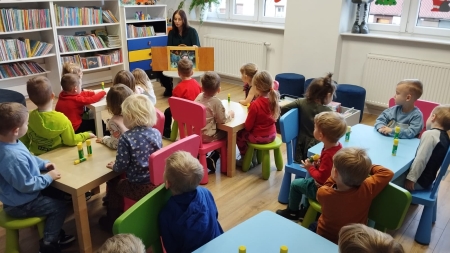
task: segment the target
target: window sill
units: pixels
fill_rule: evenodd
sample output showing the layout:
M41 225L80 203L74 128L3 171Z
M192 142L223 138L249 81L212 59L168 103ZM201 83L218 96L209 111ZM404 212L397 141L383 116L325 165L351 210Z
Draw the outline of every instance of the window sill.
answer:
M203 21L203 24L211 24L230 25L235 26L252 27L265 29L280 30L284 30L285 29L284 24L280 24L258 23L240 21L228 20L227 21L223 20L207 20ZM200 21L196 20L189 20L190 23L200 24Z
M343 37L361 37L369 39L385 39L390 40L407 41L425 43L445 45L450 45L450 38L435 36L414 35L410 34L399 35L398 33L386 33L372 32L368 34L357 34L349 32L345 32L340 34Z

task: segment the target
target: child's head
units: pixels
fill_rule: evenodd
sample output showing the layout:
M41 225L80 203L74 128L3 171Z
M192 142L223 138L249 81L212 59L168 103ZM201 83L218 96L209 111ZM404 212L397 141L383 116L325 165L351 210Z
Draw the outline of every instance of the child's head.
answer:
M147 127L153 127L156 123L157 118L156 117L156 111L153 105L148 97L144 95L136 94L132 94L134 95L129 96L123 101L122 106L122 112L124 125L129 129L134 128L138 126Z
M327 111L317 114L314 119L314 130L313 134L316 139L320 141L324 141L332 143L337 143L341 137L345 134L347 127L346 122L344 118L341 114L336 112Z
M203 177L204 173L203 167L198 160L189 153L184 151L178 151L169 156L169 157L166 161L166 165L164 173L164 179L166 184L166 188L171 190L173 195L177 195L195 190L199 184Z
M252 80L252 86L256 87L256 92L261 96L267 96L269 100L270 106L270 110L272 114L272 116L275 120L279 118L280 112L280 107L278 103L279 99L279 95L278 91L277 91L272 88L273 86L274 81L269 72L265 71L258 71L254 76Z
M403 105L409 103L413 103L418 99L420 98L423 92L423 85L421 81L417 79L407 79L400 81L397 85L396 89L396 93L394 97L396 105Z
M143 70L139 68L137 68L132 71L132 75L134 76L135 80L135 84L138 85L148 92L149 90L148 84L152 82L150 80L148 77L147 73Z
M192 76L193 72L193 65L192 61L186 58L182 58L178 63L178 68L177 66L178 71L178 75L183 78L183 77L186 78Z
M80 94L82 90L81 85L81 81L77 74L64 74L61 79L61 84L63 91L67 92L68 93L73 93Z
M131 72L126 70L120 70L116 75L113 81L113 85L119 84L123 84L130 88L134 93L136 89L136 82L135 78Z
M114 236L109 238L105 242L97 251L97 253L145 253L146 251L145 246L141 240L141 239L137 237L132 234L118 234Z
M37 76L39 77L34 77L28 80L27 83L26 89L29 96L29 98L35 105L39 107L47 105L54 97L54 93L52 92L52 88L50 82L47 78L42 76Z
M257 65L253 63L248 63L241 66L240 70L242 82L250 84L252 83L252 80L255 74L257 73L258 69Z
M338 240L339 253L403 253L404 251L402 245L394 240L390 235L369 227L365 225L361 224L352 224L342 227L339 233L339 242Z
M123 84L117 84L113 86L112 86L107 94L106 98L107 108L110 113L114 115L122 115L122 110L121 106L124 100L128 97L134 94L134 92L129 88Z
M209 96L213 96L219 92L220 92L220 77L217 73L212 71L208 71L203 75L201 79L202 89L205 94Z
M317 78L316 78L311 82L306 91L305 94L307 101L312 102L323 104L328 104L333 101L332 100L336 90L336 84L332 79L332 73L328 73L325 77Z
M69 74L75 74L79 76L79 78L82 78L83 74L82 69L78 64L70 62L67 62L63 64L62 75Z
M371 160L364 149L358 148L343 148L334 155L333 160L333 170L330 176L337 182L339 181L349 187L359 187L362 183L368 176L370 172L372 165Z
M447 105L440 105L434 108L432 112L427 120L426 125L427 129L431 129L431 128L436 126L440 127L445 131L449 131L450 129L450 104L445 104Z
M28 129L28 116L29 116L27 108L23 105L19 103L11 102L7 102L3 103L0 103L0 122L2 122L0 125L0 135L9 137L14 136L15 139L18 139L25 135Z

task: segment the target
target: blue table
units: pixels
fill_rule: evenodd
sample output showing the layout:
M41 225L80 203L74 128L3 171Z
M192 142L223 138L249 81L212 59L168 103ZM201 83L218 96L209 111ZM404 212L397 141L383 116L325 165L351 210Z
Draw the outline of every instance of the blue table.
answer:
M229 253L238 252L239 246L244 245L247 253L276 252L280 252L280 246L285 245L288 247L288 252L325 252L329 253L338 252L337 245L301 226L270 211L263 211L226 232L193 252L196 253Z
M340 140L343 147L356 147L365 148L373 164L381 165L388 168L394 172L394 179L396 178L408 170L415 156L420 140L416 138L412 139L400 139L396 157L392 155L393 137L384 136L376 131L373 126L369 126L361 124L357 124L351 128L351 133L349 142L345 142L345 135ZM315 154L320 154L323 147L323 143L319 143L308 150L308 156Z

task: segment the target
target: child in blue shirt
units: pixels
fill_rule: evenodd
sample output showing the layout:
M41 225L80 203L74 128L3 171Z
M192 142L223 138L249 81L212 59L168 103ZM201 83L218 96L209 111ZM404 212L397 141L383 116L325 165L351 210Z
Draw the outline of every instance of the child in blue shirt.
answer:
M3 209L10 216L16 218L23 218L41 216L46 217L44 231L44 236L40 243L40 253L56 253L60 252L60 245L66 244L76 239L72 236L65 235L62 229L66 215L66 204L62 201L58 200L42 195L40 191L48 187L55 180L61 178L60 172L55 169L55 165L30 154L30 153L23 143L19 141L19 138L25 135L28 129L28 110L22 104L16 103L0 103L0 150L0 200L4 205ZM41 171L48 171L48 173L41 175Z
M218 221L218 211L212 195L206 188L198 187L200 182L203 177L204 171L200 162L189 153L184 151L177 151L170 156L166 161L166 165L164 175L165 184L166 188L171 190L172 196L159 214L159 228L163 243L167 253L190 253L223 233L223 231Z
M411 139L417 137L423 129L423 117L422 113L414 104L421 96L423 92L423 85L420 80L412 79L405 79L397 84L396 93L394 97L396 105L385 110L382 113L377 119L375 125L375 129L382 134L389 136L394 136L395 132L394 130L396 126L400 126L399 138Z

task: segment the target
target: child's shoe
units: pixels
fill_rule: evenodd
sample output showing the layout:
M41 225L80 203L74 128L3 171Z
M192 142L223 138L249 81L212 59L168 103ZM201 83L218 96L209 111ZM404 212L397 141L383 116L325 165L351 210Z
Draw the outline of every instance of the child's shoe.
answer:
M171 128L165 128L163 131L163 137L166 139L170 139L171 135Z
M44 243L42 239L41 238L40 243L39 253L61 253L60 245L59 244L55 242L51 243Z
M294 211L287 208L283 210L277 210L276 213L279 214L279 215L291 220L298 220L303 221L303 219L306 213L307 209L302 204L299 210Z
M66 235L64 230L61 229L60 231L59 238L59 245L62 246L68 245L70 243L74 241L75 241L75 236L71 235Z
M216 169L217 162L220 157L220 153L214 150L214 151L211 152L207 158L207 168L209 169L209 173L207 174L214 174Z

